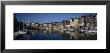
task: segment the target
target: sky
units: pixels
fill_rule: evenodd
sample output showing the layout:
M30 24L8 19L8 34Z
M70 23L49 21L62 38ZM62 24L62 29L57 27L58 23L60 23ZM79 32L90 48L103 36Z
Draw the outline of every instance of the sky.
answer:
M43 23L47 23L56 22L60 22L64 20L67 20L71 18L79 18L80 16L90 14L90 13L15 13L16 15L16 19L21 22L24 22L22 21L26 22L30 21L28 22L32 22L36 23L37 22L42 24ZM94 14L95 15L97 13L91 13Z

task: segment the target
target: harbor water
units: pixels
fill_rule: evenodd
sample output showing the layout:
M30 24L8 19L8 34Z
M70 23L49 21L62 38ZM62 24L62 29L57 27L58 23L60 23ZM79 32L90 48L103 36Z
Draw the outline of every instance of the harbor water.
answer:
M25 34L21 34L14 36L14 40L97 40L97 33L88 32L84 32L72 31L73 32L69 31L60 31L46 30L43 31L39 30L41 31L35 30L31 30L33 31L30 31Z

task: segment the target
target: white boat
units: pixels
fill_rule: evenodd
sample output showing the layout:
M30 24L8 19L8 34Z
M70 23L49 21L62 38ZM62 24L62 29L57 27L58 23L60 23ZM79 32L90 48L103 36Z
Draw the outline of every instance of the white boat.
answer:
M22 31L21 30L16 32L13 34L16 35L26 34L28 32Z
M82 32L87 31L89 30L81 30Z
M21 34L26 34L26 32L24 31L18 31L20 35Z
M89 30L86 32L90 32L95 33L98 31L94 30Z
M23 26L23 30L20 30L20 27L19 30L20 31L15 32L14 35L16 36L17 35L26 34L27 32L27 31L24 27L24 23Z

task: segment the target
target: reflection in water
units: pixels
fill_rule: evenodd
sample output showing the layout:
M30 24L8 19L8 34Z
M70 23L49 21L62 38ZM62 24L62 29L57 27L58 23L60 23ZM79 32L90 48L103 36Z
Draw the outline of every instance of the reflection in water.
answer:
M26 34L21 35L17 35L17 36L13 38L16 40L97 40L97 33L91 33L87 32L89 33L75 31L74 32L64 31L60 31L48 30L40 31L42 30L36 31L38 30L33 30L35 31L32 31Z

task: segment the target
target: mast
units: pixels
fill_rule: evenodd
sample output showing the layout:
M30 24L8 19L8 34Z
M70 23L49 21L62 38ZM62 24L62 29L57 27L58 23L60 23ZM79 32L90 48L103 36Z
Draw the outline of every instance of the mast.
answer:
M25 30L24 24L24 20L23 23L23 30Z

